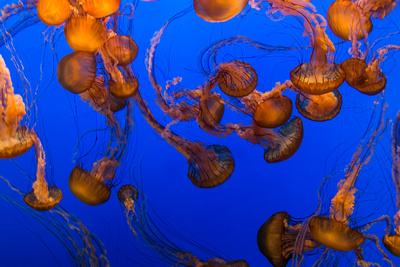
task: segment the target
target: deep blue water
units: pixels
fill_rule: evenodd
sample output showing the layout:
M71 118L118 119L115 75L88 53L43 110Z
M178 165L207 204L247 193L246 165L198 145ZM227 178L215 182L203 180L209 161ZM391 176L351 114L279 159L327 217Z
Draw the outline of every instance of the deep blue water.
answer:
M10 70L15 92L24 95L24 88L35 93L32 110L25 122L31 127L36 120L36 130L46 152L46 179L64 192L60 206L80 220L103 244L110 266L168 266L153 250L137 241L128 227L123 207L117 199L117 191L122 184L132 184L142 188L141 203L145 200L155 225L165 236L157 236L167 244L174 243L186 250L201 254L202 259L221 257L227 260L244 259L252 266L271 266L258 249L256 240L259 227L275 212L286 211L295 218L303 219L313 214L318 205L318 190L324 177L332 176L324 186L322 197L323 209L327 215L331 199L336 192L338 183L363 137L375 108L374 101L383 102L378 96L365 96L344 83L339 89L343 97L342 110L335 119L324 122L316 122L303 118L304 130L303 142L295 155L286 161L270 164L264 161L262 147L251 144L234 134L222 139L203 132L194 121L175 123L170 128L177 134L189 140L228 146L235 160L235 170L228 181L216 188L204 189L195 187L187 177L187 160L157 134L143 118L136 105L133 110L134 129L130 134L125 160L118 169L110 201L95 207L83 204L70 191L68 185L69 173L78 162L88 169L107 147L109 132L103 116L94 111L76 95L69 93L60 86L57 80L57 64L62 57L72 52L65 39L61 27L57 31L39 22L33 25L24 25L21 31L0 47L0 52ZM298 20L288 17L275 22L262 13L247 6L243 12L228 22L212 23L204 21L196 15L193 9L170 23L156 49L155 68L157 81L162 85L176 77L182 77L181 88L196 88L207 80L199 64L203 51L213 43L234 36L244 36L267 45L269 49L257 49L245 44L226 45L219 51L218 60L243 60L251 64L258 74L258 91L269 91L275 84L289 79L289 72L301 62L307 62L311 53L308 38L304 37L302 24ZM79 264L69 257L70 242L58 230L69 225L55 212L36 212L24 204L22 197L1 180L0 266L66 266ZM360 172L356 187L358 191L351 226L364 225L384 215L392 217L397 211L391 170L390 125L375 147L371 160ZM125 20L118 26L121 33L130 34L139 47L139 53L133 64L134 71L139 80L141 94L158 121L166 126L172 120L165 116L156 104L155 90L149 81L145 63L146 52L153 36L173 15L188 8L192 3L188 0L170 1L138 2L132 21ZM23 193L31 190L36 171L36 163L33 148L25 154L12 160L1 160L0 174ZM387 78L385 98L388 104L385 119L394 121L396 112L400 109L398 88L399 82L400 52L390 52L381 67ZM399 28L400 9L396 9L382 21L373 19L374 28L368 39L371 45L380 38L372 52L387 44L400 45ZM389 266L374 244L368 240L363 244L365 260ZM337 63L348 58L348 44L342 41L327 28L327 34L335 45ZM252 118L227 108L222 121L249 124ZM332 255L340 267L354 265L356 257L354 251ZM380 221L367 232L382 238L386 224ZM306 254L303 264L310 267L320 256L324 249L320 249L313 255ZM312 1L319 13L325 16L329 1ZM15 57L30 85L17 72L11 57ZM54 50L45 38L51 31L55 31ZM296 92L286 91L285 95L295 100ZM120 121L124 121L124 110L116 113ZM77 235L71 235L72 239L81 244ZM302 117L294 107L293 115ZM394 256L389 256L392 261L400 263ZM4 26L0 25L4 40Z

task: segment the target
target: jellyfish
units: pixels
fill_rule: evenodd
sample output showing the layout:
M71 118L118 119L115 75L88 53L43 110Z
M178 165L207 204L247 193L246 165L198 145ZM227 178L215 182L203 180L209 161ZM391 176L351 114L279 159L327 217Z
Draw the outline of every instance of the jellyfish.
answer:
M45 154L39 138L36 136L34 145L35 147L37 166L36 181L32 184L33 190L29 192L25 195L23 199L26 204L32 208L39 211L44 211L53 209L61 200L63 195L61 190L55 186L49 186L45 178Z
M385 55L391 50L399 50L400 46L396 45L388 45L379 49L368 64L362 59L356 58L351 58L346 60L341 64L343 69L346 73L346 82L352 87L356 89L360 92L367 95L374 95L378 94L383 91L386 86L387 79L380 68L380 63L385 60Z
M67 42L74 51L82 51L89 52L93 53L97 51L100 46L106 41L106 29L104 25L100 22L94 18L90 16L82 16L74 15L67 20L64 28L64 32Z
M369 32L374 28L370 17L382 19L390 13L396 6L396 0L373 1L369 0L358 0L354 1L346 0L337 0L332 3L328 9L327 16L327 21L330 28L335 35L344 40L353 42L350 51L351 55L356 58L365 56L359 50L358 41L362 39L367 40Z
M111 60L112 64L116 64L119 66L124 66L131 63L136 57L138 52L138 48L137 44L133 41L131 37L119 35L115 35L107 40L103 45L105 51L107 55Z
M386 126L384 115L385 107L382 107L377 127L372 132L364 145L364 138L360 143L355 153L353 154L352 159L346 171L345 178L338 182L338 191L334 198L331 200L330 217L320 216L311 217L309 224L309 229L312 239L330 249L338 251L347 251L356 250L364 242L365 236L359 230L352 228L348 225L350 221L350 217L353 213L357 190L355 187L361 168L369 162L372 156L374 148L377 142L382 136ZM372 124L372 120L375 116L372 116L370 124Z
M333 2L329 7L327 13L327 20L329 27L335 35L342 39L347 41L355 39L357 41L367 37L367 35L373 30L373 25L371 19L371 14L360 9L356 2L348 0L339 0Z
M115 177L116 169L120 164L117 160L109 158L103 158L98 161L94 163L91 171L87 171L82 168L78 165L74 167L70 174L69 179L69 187L71 191L79 200L88 205L94 206L102 204L108 201L110 197L113 184L112 182Z
M272 14L279 11L284 17L289 15L301 17L305 21L303 25L305 30L304 35L309 36L313 50L311 56L309 63L302 63L290 72L290 78L294 85L301 91L307 94L318 95L330 92L338 88L344 81L345 75L339 64L333 63L335 48L333 44L325 32L325 28L326 20L320 15L316 14L316 9L309 1L301 1L301 4L297 3L278 0L270 0L268 1L272 7L267 13ZM249 4L256 9L261 9L261 3L264 1L255 2L254 0Z
M82 7L85 12L92 16L96 18L101 18L112 14L117 11L120 5L121 1L122 0L87 0L82 3Z
M75 94L79 94L84 92L91 88L95 80L96 74L96 61L93 53L89 52L74 52L63 57L58 64L57 73L58 80L62 87L70 92Z
M20 94L14 94L14 88L13 88L9 70L5 64L3 57L0 54L0 92L1 96L0 101L1 102L0 109L0 158L4 159L17 157L25 153L32 147L35 142L35 133L31 130L24 126L20 125L20 122L26 113L25 109L25 105Z
M194 0L193 5L197 15L206 21L213 22L221 22L226 21L234 17L238 14L244 9L247 4L248 0L241 0L219 1L195 0Z
M205 246L193 240L188 240L181 238L180 243L193 246L184 249L168 239L170 233L161 231L161 229L174 229L173 225L164 226L169 222L166 218L161 218L159 214L154 214L154 208L150 208L150 204L144 199L142 188L143 184L138 184L136 187L130 184L122 185L118 192L118 198L122 205L127 221L130 230L135 237L135 241L140 243L143 246L151 248L161 260L170 265L183 266L207 266L211 267L215 266L228 267L249 267L248 263L244 260L237 260L229 261L224 259L213 251L209 249ZM201 251L201 254L207 254L207 260L201 255L196 255L197 250ZM174 230L174 235L183 237L183 235Z
M218 186L227 181L233 173L235 164L234 160L230 151L226 146L216 145L205 146L199 142L192 142L181 137L163 126L156 121L153 116L147 105L141 97L139 91L133 98L148 123L172 146L185 157L189 164L188 175L189 178L194 185L201 188L210 188Z
M283 96L268 98L259 104L253 115L254 122L260 127L269 128L276 128L281 126L285 124L290 118L292 114L292 101L287 96L281 95Z
M40 20L45 24L51 26L57 25L61 24L69 18L71 14L71 9L70 4L68 0L60 0L56 1L50 0L39 0L37 3L37 14Z
M296 98L296 107L300 114L304 117L311 120L316 121L325 121L330 120L336 117L340 111L342 104L342 96L338 90L335 90L326 94L320 95L308 95L299 93Z
M308 232L303 244L296 242L296 240L301 228L301 222L293 221L288 213L284 211L273 214L259 229L257 235L257 244L260 251L274 267L285 267L289 261L293 256L294 251L299 249L305 252L314 250L317 245L311 238L310 234Z
M257 85L258 78L257 74L250 64L237 60L229 62L224 62L219 64L217 72L217 81L220 89L227 95L233 97L243 97L248 95L253 92Z

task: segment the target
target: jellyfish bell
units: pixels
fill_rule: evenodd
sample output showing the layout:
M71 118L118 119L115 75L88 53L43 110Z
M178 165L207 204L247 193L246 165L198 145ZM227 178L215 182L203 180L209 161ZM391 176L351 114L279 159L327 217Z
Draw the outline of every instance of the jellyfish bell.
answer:
M106 30L104 26L97 20L91 16L82 16L74 15L69 18L65 25L64 30L65 37L67 42L74 51L83 51L95 53L101 45L105 42L106 38Z
M200 115L203 122L207 125L211 127L216 124L219 124L221 121L224 113L225 107L223 100L217 95L213 95L209 97L201 97L200 100L200 107L201 113Z
M211 22L221 22L226 21L234 17L238 14L244 9L247 4L248 0L216 0L212 1L206 0L193 0L193 4L196 14L204 20Z
M343 40L348 41L351 39L351 35L355 36L357 41L365 38L364 32L369 33L373 30L373 26L370 13L361 14L362 10L361 8L357 8L355 2L348 0L337 0L332 3L329 7L327 13L327 20L329 27L334 34Z
M122 186L121 186L118 192L117 196L120 202L124 203L126 200L130 199L134 201L135 201L138 199L139 195L139 193L137 189L133 185L127 184Z
M385 75L381 72L377 73L372 70L364 60L356 58L350 58L341 63L341 65L346 74L346 81L348 85L356 89L360 92L367 95L375 95L380 93L386 86L387 79Z
M37 14L40 20L45 24L51 26L57 25L61 24L69 18L71 14L71 9L70 4L68 0L57 0L59 1L51 0L39 0L37 3Z
M16 132L14 136L10 136L0 135L0 159L8 159L20 156L29 150L33 146L34 142L34 138L35 134L31 130L24 126L21 126L16 129Z
M286 96L282 95L278 97L272 97L268 98L259 104L253 115L253 119L256 124L261 127L268 128L276 128L281 126L285 124L290 118L292 114L293 105L291 99Z
M112 95L116 98L124 99L127 98L134 96L138 91L139 87L138 79L133 76L128 78L127 77L127 81L122 83L119 83L112 81L109 82L109 90Z
M54 185L48 187L49 194L49 198L45 201L39 201L34 192L34 190L32 190L24 196L23 201L29 206L34 209L38 211L45 211L53 209L61 200L63 195L61 190L55 186Z
M293 252L297 243L296 241L297 235L301 228L301 224L297 222L292 221L290 216L287 212L284 211L273 214L259 229L257 235L257 244L260 251L274 267L285 267L293 256ZM316 248L316 244L306 236L301 250L304 252L311 251Z
M243 97L248 95L253 92L257 85L258 79L257 74L250 64L236 60L222 63L218 65L217 81L219 86L222 92L229 96L234 97Z
M301 91L307 94L314 95L318 95L325 94L332 91L336 89L344 82L345 78L345 73L340 66L340 64L335 63L327 64L320 68L314 68L311 63L302 63L290 72L290 78L293 84Z
M93 53L87 52L74 52L63 57L60 61L58 65L57 72L57 76L58 80L62 87L72 93L77 94L84 92L90 88L95 80L96 76L96 61Z
M88 13L90 15L96 18L101 18L112 14L117 11L120 5L121 1L122 0L84 0L82 3L82 7L84 11Z
M124 109L127 105L127 101L125 99L119 98L114 97L112 94L109 94L108 99L109 99L110 109L114 113Z
M309 224L309 228L312 238L318 242L331 249L344 252L354 250L356 249L364 242L365 238L361 232L350 227L342 222L338 221L335 219L322 216L312 217Z
M326 94L320 95L310 95L298 94L296 98L296 107L300 114L304 117L311 120L316 121L325 121L330 120L337 116L341 110L342 102L342 96L338 90L335 90Z
M110 197L111 193L112 181L115 176L116 167L119 165L118 161L111 159L107 158L103 158L97 162L93 164L93 168L90 172L85 170L78 165L74 167L70 174L69 179L69 187L71 191L79 200L88 205L94 206L102 204L108 201Z
M124 66L130 64L136 58L138 51L138 47L131 37L119 35L115 35L107 40L104 44L103 47L107 54L113 64L117 64L119 66Z
M264 150L264 158L266 162L270 163L274 163L282 161L288 159L295 154L295 153L299 148L302 142L303 136L303 125L302 120L298 117L294 117L279 129L278 132L281 137L277 142L271 144L271 147Z
M188 177L195 186L202 188L212 188L220 185L229 179L233 172L235 165L234 160L230 151L227 147L220 145L210 145L206 147L204 151L199 153L194 153L188 161L189 161Z
M395 235L387 233L382 239L382 242L385 247L391 254L395 256L400 257L400 235L396 234Z

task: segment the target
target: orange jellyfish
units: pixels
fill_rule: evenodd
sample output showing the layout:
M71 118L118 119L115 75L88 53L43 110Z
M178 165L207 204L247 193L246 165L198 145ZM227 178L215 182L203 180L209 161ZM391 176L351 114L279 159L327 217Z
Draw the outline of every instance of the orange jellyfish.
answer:
M221 22L226 21L234 17L238 14L244 9L247 4L248 0L239 0L219 1L197 0L193 0L193 4L196 14L203 19L210 22Z
M289 261L293 256L295 250L300 250L304 252L311 251L315 249L317 245L311 238L310 233L306 234L303 244L295 241L301 230L301 223L293 221L287 212L282 212L278 212L272 215L259 229L257 235L257 244L260 251L274 267L285 267Z
M138 48L137 44L133 41L131 37L119 35L116 35L108 39L104 44L103 48L113 64L117 64L119 66L124 66L131 63L136 57L138 52Z
M64 30L65 37L68 43L73 50L78 51L84 51L93 53L97 51L100 46L106 41L106 29L104 25L100 22L94 18L90 16L82 16L74 15L68 19L65 25Z
M111 189L113 185L113 180L115 177L116 169L120 164L117 160L105 157L94 163L91 171L87 171L82 168L78 165L74 167L70 174L69 179L69 187L71 191L79 200L88 205L94 206L102 204L108 201L111 194Z
M290 118L292 114L293 105L291 100L287 96L281 95L282 96L268 98L259 104L253 115L254 122L260 127L269 128L276 128L281 126L287 122Z
M44 211L52 209L61 201L63 195L61 190L55 186L49 186L45 178L45 155L44 150L38 137L35 134L35 150L36 154L37 166L36 181L32 184L33 190L26 194L23 199L26 204L32 208L39 211Z
M270 163L274 163L286 160L293 156L300 146L302 142L303 136L303 125L302 121L299 117L295 117L289 121L278 130L277 138L272 142L268 144L268 148L264 149L264 158L266 162ZM259 135L263 135L263 131L261 128Z
M335 35L342 39L347 41L352 40L359 40L365 38L372 31L373 27L370 13L364 11L357 5L357 1L354 2L349 0L337 0L332 3L329 7L327 13L327 20L329 27Z
M11 158L19 156L23 154L29 150L35 142L35 133L26 127L19 124L25 114L25 105L20 95L14 94L14 90L9 71L5 64L3 57L0 54L0 121L0 158Z
M117 11L120 5L121 1L122 0L86 0L82 2L82 6L83 10L93 17L98 18L104 17L112 14Z
M350 221L350 217L353 213L357 190L355 187L361 168L369 162L372 156L374 147L379 139L381 138L386 127L384 116L384 107L380 114L379 122L377 126L371 134L364 145L364 138L360 143L346 171L345 178L338 182L338 191L334 198L331 200L330 217L321 216L311 217L309 224L309 230L313 239L330 249L338 251L349 251L357 249L363 243L365 239L364 235L358 230L347 225Z
M296 107L300 114L306 118L315 121L325 121L330 120L337 116L340 111L342 104L342 96L338 90L335 90L326 94L320 95L308 95L299 93L296 98Z
M60 0L56 1L52 0L39 0L37 3L37 14L40 20L47 25L52 26L61 24L69 18L71 14L71 9L70 4L68 0Z
M58 80L62 87L66 89L70 92L75 94L79 94L84 92L91 88L95 80L96 74L96 61L93 53L89 52L74 52L63 57L58 64L57 73Z
M383 244L390 253L395 256L400 257L400 151L399 139L400 135L400 112L397 112L396 120L392 128L392 144L391 144L393 164L392 167L392 172L393 180L396 191L396 207L398 211L394 216L394 224L395 228L394 231L389 227L390 230L386 230L387 232L385 236L382 239Z
M213 145L205 146L199 142L192 142L183 138L167 129L156 121L141 96L138 92L133 99L134 99L146 120L166 141L185 157L189 164L188 177L195 186L203 188L212 188L220 185L229 179L233 172L235 164L234 160L230 151L227 147L219 145Z
M304 19L304 34L310 38L312 48L313 48L309 63L302 63L290 72L290 78L294 85L301 91L307 94L318 95L330 92L338 88L344 81L345 75L339 64L333 63L335 48L333 44L326 34L325 29L326 20L320 15L316 14L316 9L309 1L304 1L300 4L291 1L269 0L269 2L272 7L267 13L273 15L275 11L280 13L284 16L296 16ZM253 8L260 9L262 8L261 2L250 1Z
M248 95L253 92L257 85L258 77L255 71L250 64L241 61L235 60L230 62L226 62L219 64L217 72L217 81L220 88L222 92L229 96L234 97L243 97Z

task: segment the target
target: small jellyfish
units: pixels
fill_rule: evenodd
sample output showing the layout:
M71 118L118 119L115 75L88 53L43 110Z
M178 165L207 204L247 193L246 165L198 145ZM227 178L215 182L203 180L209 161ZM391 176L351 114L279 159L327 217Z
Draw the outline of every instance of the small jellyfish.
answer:
M139 92L133 98L139 107L142 114L150 125L171 145L180 153L185 157L189 164L188 176L193 184L202 188L212 188L220 185L229 179L234 170L235 163L231 153L227 147L218 145L210 145L205 147L201 142L192 142L183 138L167 129L159 123L157 122L141 96Z
M303 125L302 120L298 117L294 117L284 125L278 130L278 134L279 138L274 142L270 143L270 148L266 148L264 151L264 158L266 162L270 163L274 163L286 160L295 154L295 153L299 148L302 142L303 136Z
M90 15L96 18L101 18L112 14L117 11L120 5L121 1L122 0L87 0L83 1L82 6L83 10Z
M316 248L316 244L311 239L310 235L306 236L303 244L297 243L296 240L301 227L301 222L294 222L291 218L288 213L283 211L284 212L278 212L272 215L259 229L257 235L257 244L260 251L274 267L285 267L289 261L293 256L294 251L299 249L305 252L314 250ZM299 248L300 244L303 248Z
M342 96L338 90L335 90L326 94L320 95L312 95L298 94L296 98L296 107L300 114L306 118L315 121L325 121L330 120L337 116L341 110L342 102Z
M37 3L37 14L40 20L45 24L51 26L57 25L61 24L69 18L71 14L71 9L70 4L68 0L57 0L59 1L51 0L39 0Z
M281 126L285 124L290 118L292 114L293 105L291 99L286 96L281 95L277 97L272 97L268 98L259 104L253 115L253 119L256 124L261 127L268 128L276 128Z
M139 87L138 80L136 77L133 76L128 78L130 79L122 83L117 83L113 81L109 81L109 90L112 95L117 98L123 99L131 97L135 95L138 91Z
M55 186L49 186L45 178L45 164L46 166L45 158L45 154L39 138L35 134L35 151L37 163L36 181L32 184L33 190L29 192L25 195L23 199L26 204L32 208L39 211L44 211L52 209L61 201L63 195L61 190Z
M344 40L347 41L355 39L356 40L360 40L366 37L364 33L370 33L373 28L372 22L370 18L371 17L370 13L361 13L364 11L359 8L355 2L348 0L337 0L332 3L329 7L327 13L327 20L329 27L335 35Z
M70 174L69 179L69 187L71 191L79 200L88 205L94 206L102 204L108 201L111 194L111 188L114 184L112 182L115 176L116 169L120 163L116 160L105 157L94 163L91 172L85 170L78 165L74 167Z
M379 66L377 71L374 71L374 68L368 67L367 63L363 60L358 58L351 58L344 61L341 65L346 74L346 81L348 85L356 89L360 92L367 95L375 95L380 93L385 88L387 80L385 75L380 71ZM371 66L373 66L373 62L371 62Z
M74 52L63 57L58 64L57 73L58 80L62 87L66 89L70 92L75 94L79 94L84 92L91 88L95 80L96 76L96 61L93 53L89 52Z
M201 97L200 100L200 118L204 123L210 127L214 127L214 125L219 124L221 121L224 113L225 107L224 103L222 99L222 98L217 95L212 95L209 97Z
M234 0L218 1L198 0L194 0L193 3L194 8L197 15L206 21L213 22L221 22L226 21L234 17L238 14L244 9L247 4L248 0Z
M235 60L236 61L226 62L219 64L217 74L217 81L220 88L222 92L229 96L234 97L243 97L248 95L253 92L257 85L258 77L255 71L250 64L241 61Z
M128 184L120 187L120 188L117 195L119 201L124 204L124 208L127 210L135 211L134 210L135 208L134 203L138 198L139 197L139 193L138 190L132 185Z
M106 41L106 28L99 21L94 18L90 16L79 16L75 15L70 17L66 23L64 28L64 32L67 42L73 50L77 51L96 52L101 45Z
M0 54L0 158L6 159L9 158L13 158L22 155L30 149L34 143L35 137L35 133L26 127L19 124L26 112L25 109L25 105L20 95L14 93L14 88L13 88L9 70L5 64L3 57Z
M138 48L137 44L133 41L131 37L119 35L116 35L108 39L104 44L103 48L113 64L117 64L119 66L124 66L131 63L136 57L138 52Z

